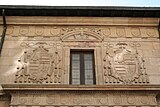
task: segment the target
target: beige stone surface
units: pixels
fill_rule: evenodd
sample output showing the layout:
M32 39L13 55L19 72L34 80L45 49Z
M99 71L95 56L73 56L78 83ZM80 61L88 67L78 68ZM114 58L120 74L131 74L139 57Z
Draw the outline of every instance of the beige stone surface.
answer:
M15 107L12 105L16 105L19 107L26 107L26 105L30 105L33 107L38 107L42 105L47 107L58 106L62 107L75 106L83 106L92 107L93 105L104 107L110 106L119 107L123 105L130 107L141 106L147 107L148 106L157 106L160 100L157 96L159 92L160 76L160 42L158 30L159 18L130 18L86 17L33 17L7 16L7 31L0 59L0 84L12 84L10 88L5 90L10 94L12 98L10 107ZM73 91L69 84L70 74L70 49L76 49L87 50L89 49L94 50L95 66L96 82L96 86L78 87L75 86ZM35 76L34 71L30 70L31 64L35 57L40 56L49 58L47 66L53 71L48 73L46 70L39 71ZM7 103L3 101L0 101L0 107L8 107ZM0 19L0 35L3 30L2 23L2 19ZM54 88L48 88L47 84L53 85ZM124 76L121 74L121 70L126 71ZM22 86L29 83L29 87L24 87ZM18 88L12 85L20 84ZM37 84L43 85L39 89ZM65 89L63 85L69 86ZM16 93L12 93L14 89ZM55 90L63 90L58 92ZM0 88L1 91L5 88ZM40 61L37 63L44 63ZM71 90L69 92L64 90ZM130 86L136 86L134 87L128 87Z
M10 107L9 104L9 102L7 101L0 101L0 107Z
M50 105L65 106L82 106L80 105L89 106L94 105L101 106L106 106L104 105L112 106L130 105L131 106L136 105L136 106L140 105L145 106L150 105L154 106L157 105L155 97L155 95L151 94L140 93L122 92L100 92L102 91L96 92L91 91L89 92L76 92L78 91L64 92L57 91L54 93L49 93L51 92L44 93L38 94L40 93L28 93L12 94L12 98L11 105L22 105L20 106L26 105L30 105L34 106L39 105L45 105L52 106Z
M135 32L134 36L136 34L140 35L142 33L135 33L139 30L138 29L137 27L132 28L132 27L125 28L126 33L122 30L120 26L118 26L118 31L116 27L110 27L107 31L103 31L107 29L103 26L102 28L103 28L102 32L98 34L99 33L94 34L98 36L94 36L99 39L102 42L96 42L96 40L88 38L88 43L86 42L82 42L83 40L85 38L73 39L74 40L70 39L67 38L71 38L74 33L81 31L81 32L85 31L86 32L90 31L91 32L89 27L80 29L80 25L72 34L67 35L67 37L62 35L62 34L68 33L67 28L63 26L58 26L62 29L64 29L63 33L61 32L59 35L52 37L53 39L47 37L47 38L37 36L29 37L27 36L27 34L25 38L22 34L20 38L19 35L20 31L18 34L13 34L16 36L8 35L7 35L4 43L2 52L0 60L1 71L8 76L10 75L12 79L9 79L5 80L6 77L2 75L1 79L2 83L13 83L14 81L16 70L17 67L22 66L18 61L24 54L24 51L29 49L26 47L22 46L26 43L27 44L32 45L36 44L40 42L47 43L48 45L52 44L56 41L59 46L63 46L62 51L63 55L62 56L62 60L66 63L62 63L64 71L62 72L63 76L62 83L64 84L68 84L69 76L68 74L70 69L69 68L69 59L70 49L91 49L95 50L95 53L96 77L97 84L104 84L105 78L103 71L103 58L105 55L107 49L107 45L110 44L115 46L116 49L116 45L118 42L125 43L129 46L134 46L136 47L133 51L137 49L138 52L141 57L145 60L144 65L146 70L144 71L150 75L149 78L152 82L151 83L155 84L159 84L159 81L158 76L153 76L160 73L159 66L160 68L160 51L159 44L160 46L159 39L154 38L156 39L154 40L149 38L147 39L139 38L137 42L135 38L135 40L126 38L126 35L131 34L133 30ZM104 36L109 34L118 35L115 37L117 38L109 38L109 36ZM117 31L122 35L124 35L124 37L123 38L119 37ZM153 28L147 28L145 27L141 30L148 29L146 30L151 29L152 32ZM94 30L92 31L100 32L94 28L98 28L93 26ZM54 32L59 32L55 27L53 31ZM71 25L69 29L73 30L72 26ZM20 28L16 27L15 31L16 31ZM52 26L44 26L48 28ZM41 29L43 27L37 27ZM9 29L12 28L10 25ZM154 78L152 81L152 76ZM54 34L58 34L59 33L54 33ZM33 26L30 28L34 28ZM138 28L141 29L142 27ZM46 34L45 32L42 33ZM157 32L156 29L155 32ZM27 27L22 27L25 28ZM129 32L130 29L130 34Z

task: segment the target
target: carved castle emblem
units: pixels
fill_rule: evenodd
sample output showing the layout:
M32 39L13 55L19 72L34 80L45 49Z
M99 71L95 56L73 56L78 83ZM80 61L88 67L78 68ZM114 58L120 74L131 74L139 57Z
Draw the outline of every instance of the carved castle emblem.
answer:
M20 59L19 61L22 65L21 64L21 68L18 68L18 71L16 75L16 79L15 82L18 83L45 83L43 82L50 83L60 83L61 81L61 59L57 50L55 50L51 47L46 48L44 47L48 44L44 43L38 43L35 45L31 46L27 44L25 44L29 46L27 50L28 51L25 51L23 55ZM55 51L53 52L49 52L53 50Z
M142 57L139 54L136 49L132 48L125 43L117 43L115 47L107 50L106 55L104 59L105 65L104 64L105 74L105 82L108 83L119 83L121 82L127 84L134 83L132 82L139 83L148 83L148 76L145 71L144 64L143 66L144 61Z

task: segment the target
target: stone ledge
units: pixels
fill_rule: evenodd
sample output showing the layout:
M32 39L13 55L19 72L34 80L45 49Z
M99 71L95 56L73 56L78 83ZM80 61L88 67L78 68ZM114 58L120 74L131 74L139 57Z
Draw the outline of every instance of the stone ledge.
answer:
M102 26L106 25L109 26L114 26L112 25L120 26L124 25L125 26L152 26L150 27L156 26L156 28L159 24L159 19L157 18L141 18L119 17L56 17L50 16L52 17L44 16L27 16L29 17L23 16L6 16L6 19L7 25L68 25L86 25L91 26L89 25ZM0 20L0 25L4 24L3 23L3 21L1 18Z
M156 92L160 91L160 85L63 85L47 84L2 84L2 87L4 91L28 91L26 90L35 91L33 90L42 91L75 91L73 90L88 91L86 90L91 91L158 91Z

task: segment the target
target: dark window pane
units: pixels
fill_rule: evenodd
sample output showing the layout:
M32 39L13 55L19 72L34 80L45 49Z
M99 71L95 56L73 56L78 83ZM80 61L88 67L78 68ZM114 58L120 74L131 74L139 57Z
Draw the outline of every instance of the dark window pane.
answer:
M70 83L73 84L95 84L94 65L93 67L94 62L92 61L94 61L93 52L89 51L90 52L86 51L71 51L71 76L70 74L71 78L69 79L71 79Z

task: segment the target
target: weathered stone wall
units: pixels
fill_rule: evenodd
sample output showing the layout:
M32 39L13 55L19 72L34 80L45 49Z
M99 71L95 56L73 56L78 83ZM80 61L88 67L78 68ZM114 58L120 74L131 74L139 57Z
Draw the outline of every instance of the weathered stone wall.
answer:
M146 96L145 92L138 92L134 93L128 92L113 92L111 91L107 92L101 91L97 92L91 91L90 92L84 91L70 91L66 92L57 91L53 92L40 92L39 94L34 92L26 93L17 93L13 94L12 99L11 105L31 105L35 106L40 105L46 105L51 106L49 105L62 106L89 106L93 105L100 106L122 106L145 106L149 105L154 107L157 106L157 101L156 103L155 95L151 94L147 94Z
M95 63L96 81L96 85L160 85L160 43L158 31L158 19L146 18L81 18L73 17L75 18L68 17L66 18L62 17L58 18L50 17L7 17L7 30L5 40L2 51L0 59L0 84L35 84L39 83L44 84L69 84L70 60L70 49L90 49L94 50ZM124 74L126 75L121 75L119 67L129 71ZM36 58L40 56L45 59L40 61ZM124 59L127 61L124 63L120 62ZM0 26L0 34L2 31L2 26ZM43 64L47 68L41 68ZM37 63L32 63L36 60L37 60ZM38 70L38 69L42 69L42 72ZM138 97L138 94L134 96ZM144 105L142 104L137 104L138 105ZM42 65L37 65L38 63ZM34 67L30 64L34 65Z
M160 80L159 78L160 72L160 51L159 36L157 27L158 23L157 19L147 19L127 18L121 19L102 18L103 20L100 20L100 18L92 19L86 24L88 18L77 19L75 18L71 21L72 18L64 19L63 17L57 22L53 19L44 17L43 21L41 16L39 19L37 16L37 20L42 20L40 23L33 22L34 19L30 17L22 19L22 18L7 17L7 23L8 21L6 36L3 48L1 55L0 65L1 77L1 83L16 83L14 82L22 83L45 82L45 83L49 82L59 84L69 84L69 77L70 49L94 49L95 58L96 84L119 84L123 83L128 84L132 83L149 84L159 84ZM54 77L49 77L44 81L40 81L41 77L37 77L37 81L32 78L29 81L27 74L32 73L28 70L30 65L27 65L30 60L34 60L27 57L27 52L30 52L30 54L36 54L32 51L41 46L42 46L41 51L47 49L48 49L48 54L52 54L52 60L55 60L56 62L52 64L55 70L49 73L56 73ZM107 69L112 65L108 65L111 60L105 58L116 58L120 53L112 53L118 51L125 51L127 50L131 51L124 54L130 54L129 59L132 57L139 57L135 59L138 64L134 72L138 74L125 74L129 77L126 76L122 78L118 75L112 74L114 75L109 76L108 72L114 72L114 69ZM122 50L119 49L122 47L126 48ZM102 24L102 21L105 20L106 22ZM25 76L23 71L27 73ZM23 57L25 57L30 59L28 60ZM42 79L46 78L46 77L42 77ZM39 25L42 23L44 25ZM32 24L29 21L31 20ZM114 64L115 62L111 62ZM141 73L140 75L139 70ZM51 65L48 66L51 67Z

